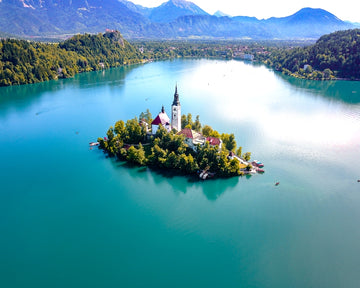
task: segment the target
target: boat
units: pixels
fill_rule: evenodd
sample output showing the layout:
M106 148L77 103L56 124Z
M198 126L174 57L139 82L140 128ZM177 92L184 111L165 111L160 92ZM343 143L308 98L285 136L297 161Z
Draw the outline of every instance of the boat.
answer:
M265 165L261 162L257 160L254 160L251 164L254 166L261 168L265 167L263 166Z
M210 168L210 166L207 166L204 170L200 171L199 172L198 170L199 178L204 180L208 178L214 177L215 175L216 174L208 171Z
M275 186L277 186L281 183L279 182L277 182L276 181Z
M97 142L90 142L89 145L92 146L97 146L101 143Z

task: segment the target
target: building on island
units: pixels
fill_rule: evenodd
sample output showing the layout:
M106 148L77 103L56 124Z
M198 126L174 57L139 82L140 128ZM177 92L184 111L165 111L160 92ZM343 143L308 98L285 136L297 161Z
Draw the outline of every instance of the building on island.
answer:
M185 142L189 147L195 151L196 151L197 144L198 145L203 146L207 142L213 147L218 146L218 149L221 149L222 145L222 140L218 138L214 137L206 137L204 136L200 133L193 130L189 128L185 128L176 134L179 135L184 135L185 137Z
M199 145L203 146L206 140L206 139L202 134L195 131L189 128L185 128L176 134L179 135L184 135L185 137L185 142L191 149L196 150L196 146Z
M170 122L170 120L168 116L165 111L164 107L163 105L161 111L158 115L152 122L151 124L152 134L156 134L157 131L160 124L169 132L171 131Z
M175 88L174 98L172 106L171 119L171 124L172 128L179 132L181 129L181 107L177 90L177 84Z
M183 135L185 138L185 143L192 149L196 151L197 145L203 146L207 142L209 142L210 146L214 147L217 146L220 150L222 146L222 140L218 138L214 137L204 137L201 133L191 129L187 128L181 129L181 107L179 99L179 95L177 90L177 86L176 84L173 102L171 108L171 122L165 110L163 105L161 111L157 116L151 123L151 134L156 134L160 124L169 132L173 129L177 131L177 135Z
M209 142L210 146L214 146L212 147L218 146L219 149L223 148L222 147L222 140L220 138L212 137L207 137L206 140L207 141Z
M156 134L156 132L160 124L164 127L165 127L167 131L172 131L170 130L175 129L177 131L181 131L181 107L179 99L179 95L177 89L177 84L175 87L174 99L172 104L171 117L171 123L169 118L165 111L164 106L163 106L161 111L151 124L152 132L152 134Z

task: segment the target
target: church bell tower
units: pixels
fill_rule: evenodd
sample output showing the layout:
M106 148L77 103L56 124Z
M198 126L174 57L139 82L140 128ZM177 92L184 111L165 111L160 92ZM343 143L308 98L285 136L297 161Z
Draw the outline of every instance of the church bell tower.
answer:
M177 84L175 88L174 100L172 104L171 119L171 124L172 128L177 130L178 132L181 131L181 107L177 90Z

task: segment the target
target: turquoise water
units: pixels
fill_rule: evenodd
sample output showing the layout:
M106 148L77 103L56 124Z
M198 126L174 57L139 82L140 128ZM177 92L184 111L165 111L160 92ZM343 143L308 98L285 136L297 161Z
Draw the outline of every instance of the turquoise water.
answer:
M16 87L0 88L0 287L358 287L360 282L360 231L358 224L360 217L360 148L360 82L319 82L294 79L277 74L266 68L235 61L197 60L175 60L78 75L73 79ZM146 168L133 168L105 157L101 150L89 150L88 143L105 134L108 127L120 119L130 119L149 108L154 117L164 105L169 115L176 82L178 84L182 112L200 116L200 120L219 131L235 134L238 145L265 163L265 175L199 182L189 178L162 175Z

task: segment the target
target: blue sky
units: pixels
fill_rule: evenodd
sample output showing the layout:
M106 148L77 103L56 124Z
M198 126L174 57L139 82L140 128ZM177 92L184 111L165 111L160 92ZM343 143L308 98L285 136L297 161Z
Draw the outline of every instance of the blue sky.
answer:
M324 9L335 15L342 20L348 20L354 22L360 22L359 5L357 1L351 0L334 1L328 0L302 0L298 1L280 0L267 0L249 1L227 0L216 1L208 0L193 0L192 2L196 4L208 13L212 14L218 10L219 10L232 16L254 16L260 19L272 17L272 16L279 17L288 16L305 7L320 8ZM159 5L162 3L167 2L167 0L129 0L132 2L147 7L154 7Z

